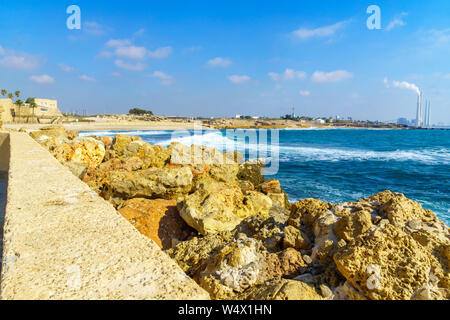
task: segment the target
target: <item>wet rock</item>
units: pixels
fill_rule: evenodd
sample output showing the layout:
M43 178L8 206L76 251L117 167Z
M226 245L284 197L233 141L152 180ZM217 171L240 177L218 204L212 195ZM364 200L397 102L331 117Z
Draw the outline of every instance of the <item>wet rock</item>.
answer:
M175 200L164 200L162 199L152 200L140 198L137 198L126 201L123 208L118 211L126 218L129 222L133 224L139 232L153 240L163 249L168 249L172 247L173 242L185 240L191 234L192 230L184 222L179 215Z

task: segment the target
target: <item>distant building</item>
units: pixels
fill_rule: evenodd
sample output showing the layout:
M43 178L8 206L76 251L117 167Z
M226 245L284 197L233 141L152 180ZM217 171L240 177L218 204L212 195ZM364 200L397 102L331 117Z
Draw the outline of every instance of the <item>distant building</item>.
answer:
M241 115L237 114L235 116L236 119L240 119L241 117Z
M408 119L404 118L400 118L398 119L397 120L397 124L402 125L410 125L410 121L409 123Z
M314 121L318 124L325 124L326 121L323 119L319 119L321 118L317 119Z
M35 98L34 101L36 104L36 108L30 108L30 104L25 103L20 107L13 103L11 99L0 99L0 111L1 119L4 123L11 122L27 122L33 115L38 119L50 119L55 118L62 117L62 113L59 111L57 100ZM21 119L18 120L19 114Z

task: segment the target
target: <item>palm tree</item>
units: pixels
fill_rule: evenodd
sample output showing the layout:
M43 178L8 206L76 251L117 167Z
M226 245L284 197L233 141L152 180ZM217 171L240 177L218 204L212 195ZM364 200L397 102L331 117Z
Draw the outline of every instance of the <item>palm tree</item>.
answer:
M20 97L20 93L22 92L19 91L15 91L15 95L18 99Z
M31 109L32 107L32 123L34 123L34 117L35 109L37 106L38 105L34 102L34 98L30 103L29 105Z
M7 93L7 90L6 89L2 89L1 92L1 93L4 97Z
M9 99L13 99L13 94L11 93L9 93L8 96Z
M23 101L19 99L18 100L17 99L15 103L18 107L18 122L20 122L21 118L20 120L21 116L21 106L23 103Z

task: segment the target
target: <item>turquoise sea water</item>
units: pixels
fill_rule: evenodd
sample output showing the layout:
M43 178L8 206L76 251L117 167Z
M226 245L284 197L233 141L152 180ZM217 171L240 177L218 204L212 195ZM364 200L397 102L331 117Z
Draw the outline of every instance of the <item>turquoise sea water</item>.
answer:
M268 178L279 179L291 202L306 198L315 198L334 203L356 200L386 190L403 193L408 197L421 203L424 207L432 210L449 225L450 221L450 130L348 130L336 129L322 130L318 129L292 130L279 130L279 170L276 175ZM151 144L169 145L174 140L186 144L208 145L224 151L230 140L223 131L205 131L202 135L192 136L192 130L172 140L173 131L107 131L86 133L82 135L114 135L118 133L138 135ZM235 147L242 152L252 150L258 145L240 143ZM271 137L270 129L266 136Z

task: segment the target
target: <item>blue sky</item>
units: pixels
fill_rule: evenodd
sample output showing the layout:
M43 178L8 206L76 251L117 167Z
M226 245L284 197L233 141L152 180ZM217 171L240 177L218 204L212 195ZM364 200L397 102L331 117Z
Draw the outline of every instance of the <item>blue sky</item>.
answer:
M450 1L437 1L262 1L94 1L32 1L0 0L0 87L10 90L21 90L24 97L33 96L58 99L61 109L66 112L86 110L90 113L125 113L132 107L145 107L161 115L212 116L232 116L236 114L278 116L289 113L294 106L296 113L309 116L338 116L364 120L392 120L400 117L415 118L416 87L423 91L432 104L432 122L450 122ZM81 8L81 30L68 30L66 8L73 3ZM368 6L374 4L381 8L381 30L369 30L366 25Z

